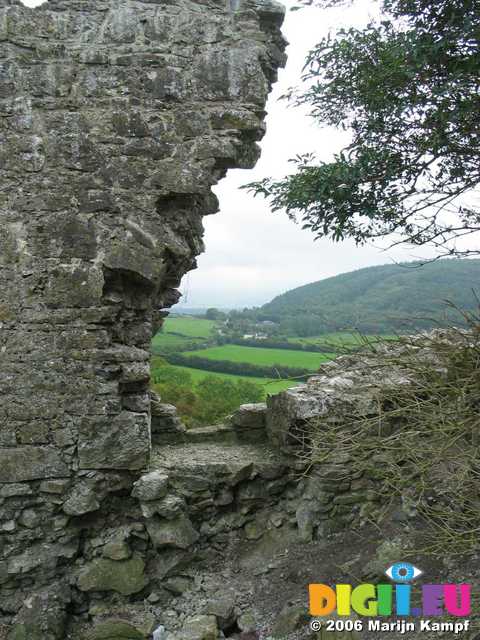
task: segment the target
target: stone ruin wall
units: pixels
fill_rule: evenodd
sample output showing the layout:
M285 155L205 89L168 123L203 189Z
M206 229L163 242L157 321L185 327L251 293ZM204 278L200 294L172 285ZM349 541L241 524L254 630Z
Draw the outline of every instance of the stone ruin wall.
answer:
M355 362L352 372L341 358L307 383L268 399L268 405L242 406L226 426L183 432L174 408L163 404L149 390L149 344L167 309L178 299L177 285L202 250L202 216L218 210L211 188L232 167L253 167L264 130L265 103L278 67L284 63L283 10L274 0L52 0L32 10L15 0L0 0L0 505L0 640L144 640L156 629L168 628L154 640L213 640L243 618L228 598L205 605L188 587L209 562L220 567L211 580L222 587L236 574L221 571L237 558L235 544L246 540L259 547L274 537L283 549L315 541L354 524L376 507L376 474L351 474L348 458L341 455L300 478L307 465L298 458L298 435L311 418L343 423L353 404L375 415L375 384ZM171 599L177 597L177 622L164 618ZM259 577L255 567L244 597ZM248 632L251 618L238 627ZM261 628L261 611L253 627Z
M64 610L83 613L89 604L72 585L71 567L94 546L88 537L95 526L119 528L125 518L125 500L150 457L149 343L166 309L178 299L177 286L202 250L202 216L216 212L218 203L210 188L232 167L250 168L259 157L257 142L264 133L265 102L278 67L284 63L284 41L280 32L284 9L271 0L52 0L32 10L17 0L0 0L0 477L0 612L8 630L16 614L23 621L11 637L37 639L35 624L24 611L27 597L54 588L55 621L38 632L41 639L63 638ZM120 546L109 551L116 560L130 558L127 572L138 578L134 591L144 588L143 559ZM140 532L137 547L147 547Z

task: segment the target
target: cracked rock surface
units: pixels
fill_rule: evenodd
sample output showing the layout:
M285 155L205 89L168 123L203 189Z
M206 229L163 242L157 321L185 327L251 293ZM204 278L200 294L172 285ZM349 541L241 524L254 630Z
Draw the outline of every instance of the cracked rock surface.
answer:
M271 0L51 0L32 10L17 0L0 0L0 613L8 630L15 619L12 638L62 638L63 622L49 632L47 616L36 627L24 606L31 596L43 611L52 584L64 584L72 616L86 615L96 596L95 588L128 594L142 590L145 580L141 556L146 547L144 527L130 519L123 502L151 458L151 398L149 391L149 344L165 312L178 298L177 286L202 250L202 216L216 212L218 203L210 188L232 168L251 168L259 156L257 142L264 134L265 102L278 67L283 64L285 43L280 32L284 9ZM155 429L173 435L182 428L163 406L157 407ZM176 513L177 504L163 504L162 513ZM109 545L102 556L106 535Z

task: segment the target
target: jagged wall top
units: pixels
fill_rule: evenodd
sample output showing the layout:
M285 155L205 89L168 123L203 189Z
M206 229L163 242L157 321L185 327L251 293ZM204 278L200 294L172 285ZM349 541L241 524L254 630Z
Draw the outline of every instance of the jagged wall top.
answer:
M125 0L121 1L53 0L33 10L14 0L0 0L0 164L2 187L0 198L1 235L0 260L2 379L0 480L7 482L66 474L66 469L139 468L146 464L149 449L148 346L162 310L177 299L176 287L203 248L201 216L215 211L218 205L210 187L231 167L251 167L258 157L257 141L263 134L264 105L278 66L283 62L284 42L279 31L283 10L273 1L243 0L235 11L230 3L210 1Z
M150 445L149 345L164 309L178 298L176 287L202 250L202 216L218 209L211 187L232 167L251 167L258 156L256 141L262 137L265 101L278 66L283 63L284 42L279 30L284 10L272 1L244 0L239 3L183 0L53 0L32 10L16 0L0 0L0 586L0 611L13 615L37 585L59 584L60 577L79 554L90 523L80 518L95 511L114 522L112 494L125 492L149 461Z

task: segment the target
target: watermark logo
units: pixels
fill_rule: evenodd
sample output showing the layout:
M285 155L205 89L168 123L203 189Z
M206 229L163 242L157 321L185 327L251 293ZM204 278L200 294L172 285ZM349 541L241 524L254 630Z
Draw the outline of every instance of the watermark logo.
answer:
M399 583L407 583L412 581L424 573L419 569L409 563L404 562L400 562L393 565L386 570L385 573L392 581Z
M310 614L316 617L324 617L335 613L339 616L349 616L353 613L363 616L422 616L428 618L447 615L458 617L465 617L471 615L471 584L422 584L415 594L412 584L423 572L412 564L405 562L398 562L389 567L385 573L392 582L383 584L364 583L354 587L348 584L338 584L333 587L323 584L309 584ZM421 607L414 607L411 603L415 600L421 601Z

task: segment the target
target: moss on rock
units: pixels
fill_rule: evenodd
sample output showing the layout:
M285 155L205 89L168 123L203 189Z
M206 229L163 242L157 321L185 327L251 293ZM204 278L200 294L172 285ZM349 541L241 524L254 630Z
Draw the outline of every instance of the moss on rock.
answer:
M123 561L115 561L104 558L95 559L84 568L80 573L78 579L78 586L81 591L115 591L124 595L130 595L140 591L147 585L147 580L144 574L145 564L142 558L135 554L131 559Z

